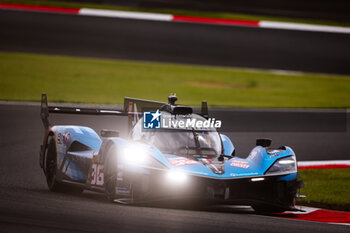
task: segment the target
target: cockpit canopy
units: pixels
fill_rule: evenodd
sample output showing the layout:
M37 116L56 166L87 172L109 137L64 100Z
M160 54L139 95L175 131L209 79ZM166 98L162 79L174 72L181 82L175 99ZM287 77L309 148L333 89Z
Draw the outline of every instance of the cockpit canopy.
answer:
M186 122L189 121L200 121L204 122L208 120L198 114L176 115L172 114L166 111L161 111L162 117L162 128L150 130L143 128L143 117L138 121L131 132L131 138L135 141L143 141L155 146L164 153L186 156L205 158L211 158L219 156L222 152L222 145L220 136L214 127L193 127L192 123L184 127L180 127L177 125L173 125L168 122L176 120L177 122L182 121Z

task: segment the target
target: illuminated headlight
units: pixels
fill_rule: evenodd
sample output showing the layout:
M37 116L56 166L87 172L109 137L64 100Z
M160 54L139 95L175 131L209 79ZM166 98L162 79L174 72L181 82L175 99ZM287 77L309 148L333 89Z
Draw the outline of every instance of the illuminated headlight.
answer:
M167 180L171 182L172 183L184 183L188 180L188 176L185 173L177 171L168 171L168 173L166 175Z
M122 152L123 156L122 156L125 161L129 163L143 163L146 159L148 154L145 148L141 146L136 144L137 145L130 145L124 148Z
M266 179L264 178L251 178L251 181L254 182L264 181Z
M276 161L273 165L267 172L266 174L270 174L285 173L292 173L297 172L297 165L295 156L288 156L290 157L283 158Z

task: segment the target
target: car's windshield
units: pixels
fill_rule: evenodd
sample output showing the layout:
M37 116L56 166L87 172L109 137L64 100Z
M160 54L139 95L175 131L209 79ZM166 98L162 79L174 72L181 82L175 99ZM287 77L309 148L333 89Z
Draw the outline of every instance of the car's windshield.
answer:
M219 155L221 151L221 142L219 136L217 132L203 131L184 131L168 130L161 132L154 132L146 133L146 140L150 143L156 146L160 151L166 152L184 155L198 155L206 157L210 157Z
M221 140L219 134L216 130L208 130L180 129L170 129L146 130L142 130L142 125L143 119L141 119L135 126L132 133L132 140L143 140L155 146L160 150L165 153L169 153L181 155L185 156L200 157L208 158L215 157L221 154L222 147L221 144Z

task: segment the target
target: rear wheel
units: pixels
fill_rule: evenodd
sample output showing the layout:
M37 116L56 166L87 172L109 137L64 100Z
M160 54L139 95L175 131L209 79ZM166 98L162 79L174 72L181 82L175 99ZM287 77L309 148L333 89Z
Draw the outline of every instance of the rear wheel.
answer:
M63 184L58 181L57 180L57 152L55 140L53 136L49 136L47 142L47 144L45 152L45 171L46 179L48 186L49 190L53 192L59 192L72 193L76 194L80 193L84 190L83 189L79 187L75 187L68 185Z

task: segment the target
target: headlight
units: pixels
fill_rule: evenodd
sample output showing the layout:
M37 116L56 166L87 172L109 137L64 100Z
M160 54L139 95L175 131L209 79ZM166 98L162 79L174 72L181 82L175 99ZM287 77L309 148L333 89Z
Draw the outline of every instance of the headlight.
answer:
M139 145L135 144L136 145L129 145L123 149L122 154L123 159L127 162L130 163L142 163L146 160L147 156L147 152L144 146Z
M134 165L147 167L160 169L164 169L165 166L160 162L151 156L150 148L142 144L131 144L126 147L122 149L122 155L121 157L122 161L130 165Z
M177 171L168 171L166 175L167 181L168 181L172 183L177 183L177 184L181 183L185 183L187 181L188 177L185 173Z
M270 174L287 173L292 173L297 172L297 168L296 157L294 156L291 156L277 160L267 172L266 174Z

